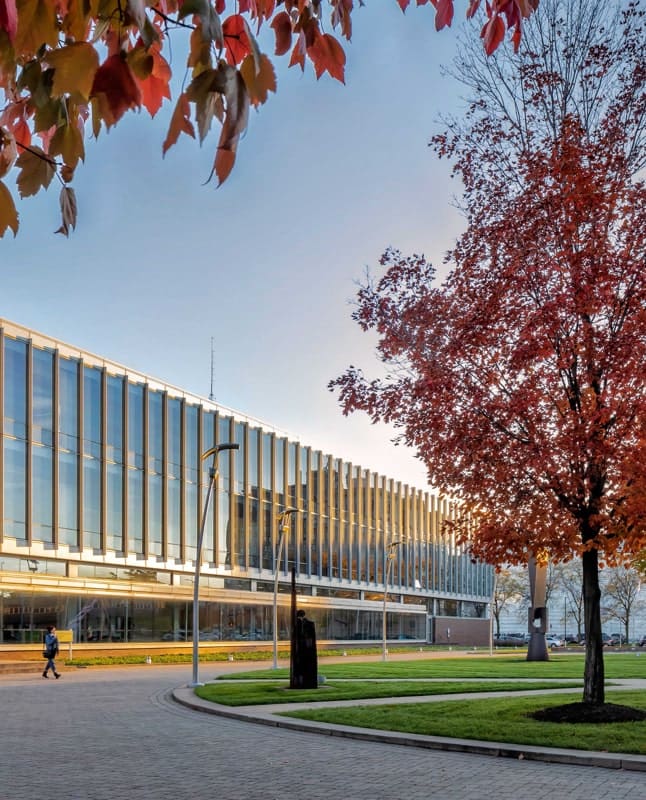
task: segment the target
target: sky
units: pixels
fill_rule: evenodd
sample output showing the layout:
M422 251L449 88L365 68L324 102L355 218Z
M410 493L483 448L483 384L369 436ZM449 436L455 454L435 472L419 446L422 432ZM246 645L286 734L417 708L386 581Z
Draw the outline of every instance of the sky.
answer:
M18 203L21 227L15 240L7 233L0 243L0 316L207 398L210 392L212 339L215 398L220 404L263 421L306 444L418 488L426 489L426 471L410 449L391 444L396 432L357 413L345 418L327 384L352 364L373 375L381 370L374 354L375 340L351 321L352 302L367 267L376 269L379 256L389 245L408 253L423 253L438 266L464 225L451 200L460 187L450 177L450 164L438 161L427 143L441 127L440 115L459 112L461 87L440 71L455 55L457 28L435 32L433 6L411 7L404 16L394 0L354 8L353 42L346 45L346 86L325 75L317 82L309 63L304 73L275 57L279 91L251 118L232 175L222 187L206 183L214 156L219 131L214 129L202 146L185 136L162 158L161 150L173 105L166 103L153 122L147 113L129 113L113 130L86 144L86 163L79 165L74 182L79 207L77 228L68 239L53 233L59 226L58 190L53 182L49 191ZM184 32L173 34L174 97L184 73ZM273 53L273 41L261 33L260 48ZM466 23L469 36L479 37L478 22Z

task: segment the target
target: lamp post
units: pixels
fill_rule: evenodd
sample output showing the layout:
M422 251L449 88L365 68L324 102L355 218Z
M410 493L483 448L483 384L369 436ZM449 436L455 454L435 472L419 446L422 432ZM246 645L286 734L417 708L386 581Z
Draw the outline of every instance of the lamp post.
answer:
M382 660L386 662L387 656L387 608L388 586L388 578L390 569L394 562L395 556L394 549L401 544L401 540L393 540L384 548L384 592L382 622Z
M199 658L199 582L201 566L201 556L203 539L210 502L216 478L218 474L217 461L219 453L226 450L237 450L240 446L236 443L223 443L211 448L202 454L201 461L213 456L213 463L209 470L209 481L204 510L198 536L196 552L193 604L193 652L192 659L193 665L191 687L204 685L198 681Z
M277 607L278 583L280 563L285 535L289 532L290 524L290 516L298 511L294 508L287 508L278 515L279 535L275 565L273 604L273 670L278 668L278 658L277 654L278 650L278 612Z

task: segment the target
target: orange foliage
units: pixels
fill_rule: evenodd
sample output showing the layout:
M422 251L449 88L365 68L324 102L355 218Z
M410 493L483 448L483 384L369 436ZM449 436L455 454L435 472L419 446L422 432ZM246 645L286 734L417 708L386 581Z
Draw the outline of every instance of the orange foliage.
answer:
M141 0L0 0L0 92L5 101L0 110L0 133L5 141L15 141L15 151L3 145L4 176L15 170L20 196L29 196L45 185L52 169L62 185L61 207L66 209L60 230L67 235L75 225L68 189L78 162L84 158L85 120L89 118L93 135L118 123L126 112L144 107L154 117L167 99L171 100L171 69L163 54L170 27L191 28L189 62L193 89L179 96L162 149L164 154L176 141L182 131L194 137L193 114L202 140L215 116L222 126L213 170L222 184L234 165L239 138L247 122L249 105L261 106L276 89L275 67L259 47L250 26L258 32L265 21L271 26L277 57L291 52L289 64L304 67L309 59L318 79L325 73L344 83L345 53L337 38L322 30L322 2L315 0ZM487 52L493 51L509 28L517 45L521 19L530 15L538 0L490 0L485 7L488 21L483 32ZM353 0L328 0L332 26L347 40L351 40ZM0 184L0 237L8 230L18 231L18 214L10 191L4 183ZM436 28L451 24L454 0L431 0L436 10ZM26 152L46 162L40 171L27 159L29 171L18 165L19 155ZM201 72L215 70L216 82L195 84ZM39 135L42 148L32 148L32 135ZM471 0L467 13L472 16L478 4ZM404 11L409 0L397 0ZM227 8L235 12L221 20Z

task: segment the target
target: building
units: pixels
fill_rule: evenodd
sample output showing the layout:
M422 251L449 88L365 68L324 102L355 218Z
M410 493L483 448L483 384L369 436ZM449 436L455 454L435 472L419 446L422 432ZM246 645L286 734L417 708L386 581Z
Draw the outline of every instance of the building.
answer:
M236 443L240 448L219 453L217 485L205 519L200 584L200 638L206 641L271 641L279 513L293 507L279 571L279 637L288 638L290 572L295 569L299 604L316 623L318 640L381 639L384 607L388 638L486 645L489 634L488 612L493 580L491 567L475 562L441 528L451 510L449 503L299 442L252 419L137 372L4 320L0 320L0 401L1 449L0 620L4 644L40 642L46 624L74 630L75 641L123 643L190 640L197 539L202 522L212 461L201 456L217 443ZM384 572L390 590L384 604Z

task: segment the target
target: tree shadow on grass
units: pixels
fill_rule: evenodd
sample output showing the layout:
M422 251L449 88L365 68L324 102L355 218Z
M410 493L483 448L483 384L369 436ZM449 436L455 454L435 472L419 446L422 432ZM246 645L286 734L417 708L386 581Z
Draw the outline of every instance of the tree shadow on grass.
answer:
M528 715L532 718L540 721L560 723L591 723L595 724L642 721L646 720L646 712L632 707L613 703L593 704L578 702L538 710Z

